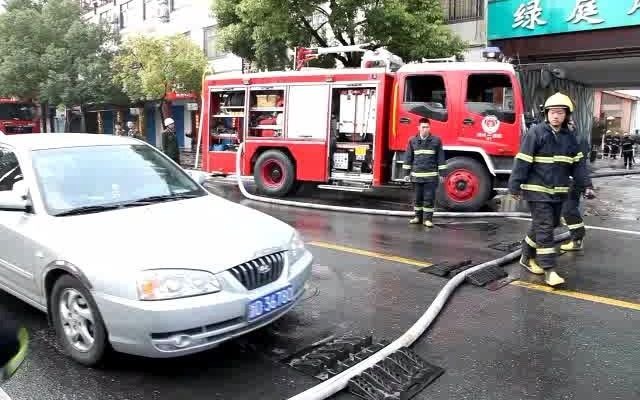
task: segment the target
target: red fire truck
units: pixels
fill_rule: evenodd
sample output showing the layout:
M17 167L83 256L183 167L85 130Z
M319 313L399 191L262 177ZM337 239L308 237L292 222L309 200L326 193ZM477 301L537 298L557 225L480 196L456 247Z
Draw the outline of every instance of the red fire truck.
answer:
M0 132L7 135L29 133L40 133L40 121L38 115L36 104L26 101L22 101L16 98L0 98Z
M361 68L327 69L302 68L294 71L278 72L213 74L205 79L202 130L203 170L223 175L235 173L236 152L241 141L245 144L242 165L242 175L253 175L259 192L269 196L286 196L301 182L314 182L324 189L363 191L390 185L403 185L403 157L409 139L418 133L418 121L424 117L430 119L432 132L443 140L448 166L448 175L438 194L438 203L449 210L462 211L478 210L506 184L525 124L521 87L512 64L497 61L477 62L448 62L452 60L408 64L384 50L365 51ZM304 58L323 52L305 50ZM340 52L354 49L339 48Z

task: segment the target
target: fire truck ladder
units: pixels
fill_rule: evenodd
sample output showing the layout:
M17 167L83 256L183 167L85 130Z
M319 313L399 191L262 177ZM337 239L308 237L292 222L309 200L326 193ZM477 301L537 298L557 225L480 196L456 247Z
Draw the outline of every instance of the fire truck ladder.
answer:
M364 53L361 64L361 68L370 68L383 66L389 70L394 71L400 68L404 63L400 57L390 52L384 48L379 48L375 50L370 50L363 47L372 45L370 43L348 46L318 47L309 48L303 47L296 47L295 52L294 69L300 70L310 61L317 58L321 55L342 53L357 52Z

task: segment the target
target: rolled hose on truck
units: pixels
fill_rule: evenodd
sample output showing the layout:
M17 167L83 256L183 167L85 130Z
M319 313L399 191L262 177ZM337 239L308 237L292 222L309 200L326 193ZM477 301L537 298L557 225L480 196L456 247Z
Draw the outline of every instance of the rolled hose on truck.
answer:
M468 275L488 267L501 266L515 261L521 254L521 248L502 257L481 264L455 275L441 290L423 315L404 334L387 346L373 355L339 374L307 390L288 399L289 400L324 400L346 388L350 380L403 347L409 347L424 334L435 319L457 287L464 282ZM323 210L377 215L390 216L414 216L413 212L348 207L309 203L270 198L250 194L243 185L241 170L241 159L245 143L241 143L236 156L236 177L239 189L244 196L251 200L273 204ZM518 212L470 212L466 213L452 212L436 212L434 216L448 218L530 217L530 213ZM628 171L624 172L618 172L591 174L592 178L640 174L640 171ZM554 238L556 242L561 242L570 238L570 232L564 232Z

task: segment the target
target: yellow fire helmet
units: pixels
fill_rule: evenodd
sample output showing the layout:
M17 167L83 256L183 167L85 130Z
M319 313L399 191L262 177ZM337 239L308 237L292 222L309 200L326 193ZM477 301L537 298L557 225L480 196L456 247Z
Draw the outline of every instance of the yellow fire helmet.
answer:
M569 97L559 92L558 92L547 99L544 106L545 110L549 110L551 108L555 108L560 107L567 108L570 113L573 113L574 109L573 103Z

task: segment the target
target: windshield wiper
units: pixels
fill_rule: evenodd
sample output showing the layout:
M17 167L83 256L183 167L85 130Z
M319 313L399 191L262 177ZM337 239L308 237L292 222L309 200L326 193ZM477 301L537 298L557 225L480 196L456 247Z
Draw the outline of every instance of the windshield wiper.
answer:
M85 206L76 208L55 214L55 216L67 216L94 213L112 210L121 208L121 205L96 205L92 206Z
M197 194L176 193L174 194L151 196L143 198L124 204L122 206L128 206L138 204L150 204L160 202L187 199L199 197L201 195Z

